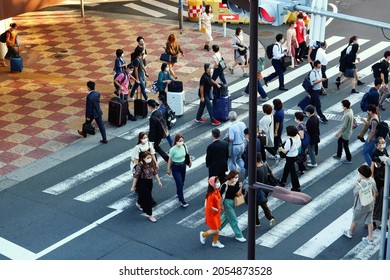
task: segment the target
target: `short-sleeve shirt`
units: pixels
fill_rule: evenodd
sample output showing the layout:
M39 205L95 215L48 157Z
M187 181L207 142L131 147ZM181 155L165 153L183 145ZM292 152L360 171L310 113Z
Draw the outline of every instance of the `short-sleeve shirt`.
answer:
M229 186L227 183L222 185L221 188L221 194L222 196L225 192L226 191L225 199L231 199L233 200L236 195L236 194L240 189L238 181L234 186ZM227 191L226 189L227 186Z
M310 81L313 86L313 90L320 90L322 86L322 82L319 83L315 85L313 85L314 83L315 82L321 79L322 79L322 75L321 70L319 70L313 69L310 73Z
M119 89L119 93L127 95L128 94L129 82L129 78L126 72L122 72L122 73L118 75L115 79L123 88L123 90L121 89Z
M284 113L284 109L281 109L274 112L274 124L279 123L279 127L277 133L278 136L281 136L283 132Z
M387 84L389 83L389 71L390 63L388 62L384 59L381 61L380 70L381 68L381 73L385 74L384 75L384 83Z
M175 145L170 149L169 153L169 157L171 157L173 162L180 163L184 162L185 160L186 151L184 145L180 147L179 147L176 145Z
M243 122L239 121L233 121L228 131L229 139L233 139L233 145L237 145L245 143L245 138L244 131L246 127L246 126Z
M208 96L208 95L212 88L212 81L211 77L208 73L204 73L201 77L200 82L200 86L203 86L204 88L203 94L204 92L204 97ZM200 89L199 91L199 97L200 95Z
M143 60L138 57L135 60L134 58L133 64L134 68L137 68L138 70L138 75L143 77L144 75L143 64Z
M135 172L134 177L138 179L139 178L148 179L152 179L157 173L157 171L155 167L151 166L142 166L141 164L137 164L135 170Z
M137 144L132 150L131 154L131 158L134 159L139 160L139 153L142 152L148 151L149 152L153 155L155 154L155 150L152 143L150 142L148 142L144 144L143 143Z

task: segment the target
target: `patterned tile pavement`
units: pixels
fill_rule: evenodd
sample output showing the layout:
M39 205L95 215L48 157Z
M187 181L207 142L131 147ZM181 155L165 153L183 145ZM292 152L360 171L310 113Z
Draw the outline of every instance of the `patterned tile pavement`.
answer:
M185 25L184 30L179 30L176 24L149 22L145 20L120 19L88 14L82 19L76 11L39 11L12 18L19 26L19 39L22 45L21 52L24 62L24 69L22 73L10 73L8 68L0 67L0 175L4 175L21 167L61 149L72 143L81 139L75 129L74 123L81 123L84 115L86 88L85 84L89 80L95 80L98 89L102 94L102 104L107 104L112 95L113 64L117 47L124 49L127 62L135 46L135 38L140 35L144 36L148 47L148 68L150 85L156 78L161 66L159 59L169 33L175 33L182 45L184 55L175 66L175 72L179 79L184 81L186 92L197 89L203 65L211 60L211 53L206 53L203 49L203 38L193 25ZM214 32L213 36L227 62L231 63L232 55L229 38L223 38L221 33Z

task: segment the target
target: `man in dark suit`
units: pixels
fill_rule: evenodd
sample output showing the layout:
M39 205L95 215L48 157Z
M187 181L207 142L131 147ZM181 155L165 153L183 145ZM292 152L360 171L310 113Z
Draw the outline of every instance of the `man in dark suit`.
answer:
M209 170L209 178L213 176L218 176L221 182L225 182L225 172L229 169L227 164L229 155L228 148L228 142L220 140L220 129L212 129L212 135L213 143L208 145L206 155L206 166Z
M320 141L320 133L319 120L317 116L316 114L315 116L315 109L313 105L309 105L305 108L305 112L308 117L308 119L306 123L306 128L308 133L310 137L310 144L308 148L308 152L309 156L311 162L307 164L308 167L313 168L318 166L317 162L316 161L316 156L318 153L318 144Z
M100 142L105 144L109 142L108 141L106 135L105 127L103 123L102 116L103 115L102 111L100 107L100 93L96 91L95 90L95 84L92 80L87 82L88 93L86 101L86 114L85 112L86 119L86 123L87 123L91 124L94 119L97 124L100 132L102 136L102 140L100 140ZM84 137L86 137L87 136L86 131L81 130L83 131L78 130L78 133Z
M156 152L167 162L168 162L169 157L168 156L162 149L159 145L161 141L164 137L164 129L161 122L165 122L165 118L163 116L161 111L157 109L157 103L155 100L149 99L147 102L148 107L151 112L150 118L149 121L149 131L148 135L149 141L154 143L154 147Z

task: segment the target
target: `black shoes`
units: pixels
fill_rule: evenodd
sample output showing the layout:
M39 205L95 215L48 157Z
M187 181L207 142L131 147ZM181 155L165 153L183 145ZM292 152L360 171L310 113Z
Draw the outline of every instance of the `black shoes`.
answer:
M320 122L326 124L328 121L326 118L320 118Z
M352 88L351 93L359 93L359 91L356 91L354 88L353 90Z
M108 140L107 139L103 139L99 141L102 143L105 144L109 143L108 142Z
M266 79L264 77L263 82L264 80L264 85L268 87L268 83Z
M204 48L206 51L210 51L209 45L205 45Z
M283 91L287 91L288 89L284 87L279 87L279 90Z
M128 120L133 121L137 121L137 118L135 116L131 115L129 117L128 115Z
M365 143L365 139L363 137L359 136L357 136L357 140L358 138L361 142Z
M340 88L341 82L339 81L337 81L336 84L338 91Z
M77 131L79 135L83 136L85 139L87 136L88 135L84 132L79 130Z
M361 81L362 80L358 80L357 83L357 85L364 85L366 83Z

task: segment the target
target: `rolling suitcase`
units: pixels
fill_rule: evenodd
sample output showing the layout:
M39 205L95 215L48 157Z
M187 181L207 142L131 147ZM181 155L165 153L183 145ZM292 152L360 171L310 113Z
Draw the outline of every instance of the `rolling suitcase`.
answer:
M168 84L168 92L183 92L183 82L181 81L172 81L172 82Z
M311 101L311 97L308 95L304 97L298 104L298 106L303 110L301 111L305 111L306 106L310 105Z
M11 57L10 62L10 71L13 72L22 72L23 68L23 61L22 57Z
M109 105L108 120L110 124L118 126L122 126L126 124L127 122L128 101L120 98L118 97L114 97L109 101Z
M135 100L134 101L134 113L135 117L139 116L143 118L146 118L148 114L148 110L147 101L142 99L143 98L139 90L138 90L136 94L136 96L137 96ZM141 98L137 98L140 96L141 96Z
M167 94L167 102L172 111L176 113L174 114L179 117L183 115L184 114L185 96L184 92L172 92L168 91Z
M214 97L213 102L213 117L219 121L227 121L228 119L228 115L231 110L232 106L232 100L231 96L226 96L222 97Z
M229 85L220 83L218 84L222 87L218 88L217 86L213 85L213 92L214 96L219 97L223 97L228 95L228 86Z

